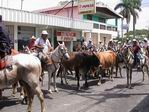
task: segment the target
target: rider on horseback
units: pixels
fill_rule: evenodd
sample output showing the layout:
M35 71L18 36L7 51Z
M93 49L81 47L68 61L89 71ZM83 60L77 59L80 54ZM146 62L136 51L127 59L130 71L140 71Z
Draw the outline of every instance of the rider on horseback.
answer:
M48 32L45 30L43 30L40 38L36 39L36 40L34 45L38 53L40 52L47 53L51 50L53 49L49 40L48 39Z
M146 50L146 54L149 58L149 42L147 38L144 38L143 48Z
M11 53L11 44L12 44L7 31L6 30L6 29L3 23L2 22L2 16L0 16L0 59L4 57L6 57L4 56Z
M136 39L133 39L132 48L132 49L134 56L134 60L133 67L136 67L137 64L137 67L140 63L140 60L138 56L138 52L139 53L141 49Z
M115 42L114 44L113 39L110 39L110 40L108 44L108 50L116 51L114 50L116 50L115 46Z
M11 44L12 44L8 34L4 25L2 22L2 17L0 14L0 70L1 70L6 67L6 63L4 57L9 54L11 53ZM0 100L2 96L2 91L0 88Z

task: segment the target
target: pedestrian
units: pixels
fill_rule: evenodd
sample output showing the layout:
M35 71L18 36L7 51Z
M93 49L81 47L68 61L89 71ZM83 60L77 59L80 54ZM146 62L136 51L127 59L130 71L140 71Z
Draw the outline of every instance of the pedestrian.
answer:
M28 45L27 45L30 51L34 51L35 47L34 44L35 46L36 37L34 36L32 36L29 41Z
M90 51L92 49L93 45L93 43L91 39L90 39L87 45L87 47Z

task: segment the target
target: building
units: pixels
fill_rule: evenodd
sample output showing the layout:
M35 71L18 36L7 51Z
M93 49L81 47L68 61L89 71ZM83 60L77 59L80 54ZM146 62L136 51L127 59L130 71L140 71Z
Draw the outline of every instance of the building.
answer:
M76 3L72 8L72 4L67 5L66 7L60 6L58 6L50 8L43 9L35 11L36 12L44 13L49 14L57 15L66 17L80 20L84 20L91 21L93 26L93 29L89 31L90 30L83 30L82 35L85 39L87 42L90 39L92 39L94 44L95 45L97 46L99 41L101 41L106 44L107 44L110 39L112 38L116 38L118 35L118 19L122 17L121 16L113 11L104 4L102 3L97 3L96 6L96 13L94 14L80 15L78 10L78 6Z
M14 45L15 49L22 50L22 46L28 45L27 44L32 35L37 36L35 37L40 37L40 34L42 30L47 30L49 33L49 39L54 47L58 46L57 45L56 37L58 33L58 35L60 40L65 40L65 43L69 50L70 48L71 52L73 48L73 42L79 40L82 34L82 30L86 30L90 31L93 27L93 25L91 22L80 20L73 19L65 17L63 17L55 15L50 15L33 12L26 11L13 9L0 7L0 15L2 15L4 23L5 24L7 28L12 41L14 42Z

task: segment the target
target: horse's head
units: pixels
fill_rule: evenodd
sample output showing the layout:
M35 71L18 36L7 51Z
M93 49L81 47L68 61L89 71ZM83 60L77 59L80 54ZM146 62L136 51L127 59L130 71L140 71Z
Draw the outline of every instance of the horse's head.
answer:
M62 58L69 59L70 57L68 53L68 51L64 43L64 41L62 44L58 43L59 44L58 47L58 52L61 57Z

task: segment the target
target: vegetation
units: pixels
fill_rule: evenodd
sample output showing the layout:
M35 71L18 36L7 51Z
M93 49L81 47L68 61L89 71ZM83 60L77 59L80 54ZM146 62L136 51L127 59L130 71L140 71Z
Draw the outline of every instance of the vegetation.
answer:
M149 30L145 29L141 29L143 30L135 30L136 37L143 37L141 38L148 37L149 39ZM133 36L133 31L130 31L124 35L129 35L130 38L132 34Z
M121 3L119 3L115 6L114 10L120 9L120 13L123 17L124 19L125 17L128 26L127 31L128 34L129 30L129 25L131 17L132 15L133 19L133 36L135 39L135 25L137 21L138 16L139 18L138 11L141 11L141 4L142 0L121 0Z

